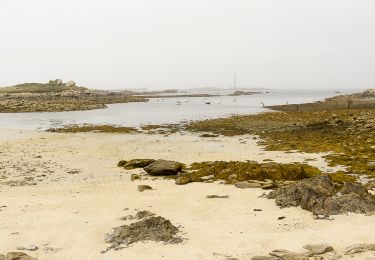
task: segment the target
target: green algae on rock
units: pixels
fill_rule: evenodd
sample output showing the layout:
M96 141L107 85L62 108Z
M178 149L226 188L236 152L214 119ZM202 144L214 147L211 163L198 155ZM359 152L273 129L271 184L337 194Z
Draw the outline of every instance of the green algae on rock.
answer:
M237 116L226 118L205 120L190 123L185 126L186 130L194 132L207 132L229 136L249 134L256 135L260 137L258 144L265 146L265 150L280 151L296 151L314 153L330 153L324 156L327 160L330 166L342 165L347 167L347 172L357 174L366 174L375 178L375 168L372 163L375 162L375 110L340 110L338 111L298 112L272 112L253 115Z
M320 170L310 165L297 163L286 164L270 163L259 163L252 161L243 162L235 161L228 162L220 161L214 162L203 162L191 164L176 180L176 184L186 184L192 182L199 182L220 180L224 181L228 184L234 184L238 182L255 180L260 181L270 180L275 181L294 181L303 179L322 174Z
M139 131L135 128L131 127L127 127L110 125L91 125L85 124L87 125L72 125L59 128L53 128L46 131L52 132L65 133L79 133L87 132L108 133L135 133Z

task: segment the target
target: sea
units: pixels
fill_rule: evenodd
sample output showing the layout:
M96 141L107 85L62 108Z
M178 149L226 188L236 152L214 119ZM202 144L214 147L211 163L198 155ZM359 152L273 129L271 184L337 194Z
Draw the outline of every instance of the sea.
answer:
M57 128L69 125L97 124L106 124L122 126L138 127L149 124L170 124L223 117L234 115L252 114L271 111L263 106L301 103L319 101L339 94L336 90L325 90L266 90L261 94L237 96L229 96L227 91L216 90L213 94L219 94L224 96L207 97L207 98L198 97L160 98L152 98L147 102L142 102L118 104L109 104L107 108L94 110L82 111L60 112L7 113L0 113L0 129L46 130L52 128ZM348 91L339 91L343 94L348 93L354 93L349 89Z

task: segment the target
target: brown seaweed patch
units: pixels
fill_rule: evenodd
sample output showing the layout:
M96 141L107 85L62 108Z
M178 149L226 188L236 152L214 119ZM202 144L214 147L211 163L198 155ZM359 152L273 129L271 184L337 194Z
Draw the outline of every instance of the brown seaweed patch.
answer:
M117 250L135 243L147 241L164 242L164 243L175 244L180 243L184 240L178 235L179 229L175 226L168 220L160 216L156 216L148 213L147 216L141 218L141 220L135 222L128 225L124 225L114 228L113 231L105 236L105 242L110 244L110 247L103 251L102 253L112 249Z
M224 161L218 161L214 162L200 162L191 164L176 180L176 184L186 184L190 182L199 182L220 180L224 181L228 184L233 184L238 182L255 180L262 181L266 180L279 181L294 181L303 179L322 174L322 172L317 168L306 164L296 163L285 164L273 163L259 163L252 161L243 162L235 161L226 162Z
M135 128L131 127L127 127L110 125L69 125L71 126L67 126L60 128L53 128L46 131L52 132L65 133L79 133L87 132L108 133L136 133L139 131Z

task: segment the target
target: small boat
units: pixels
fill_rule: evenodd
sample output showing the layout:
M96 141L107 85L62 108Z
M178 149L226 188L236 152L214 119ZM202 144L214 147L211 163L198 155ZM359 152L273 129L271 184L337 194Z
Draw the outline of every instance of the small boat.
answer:
M180 101L176 101L176 105L181 105L181 102Z
M221 104L221 101L217 101L216 104Z
M212 103L209 101L204 101L206 102L204 103L208 105Z

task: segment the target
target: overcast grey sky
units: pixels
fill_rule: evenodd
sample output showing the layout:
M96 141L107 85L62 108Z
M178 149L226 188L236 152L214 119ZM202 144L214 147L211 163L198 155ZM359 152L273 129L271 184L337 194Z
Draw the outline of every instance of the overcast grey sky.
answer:
M183 88L212 86L227 87L233 85L233 72L237 72L239 85L270 88L362 88L375 87L375 0L158 0L0 0L0 86L26 82L45 82L53 78L71 79L84 86L96 88Z

